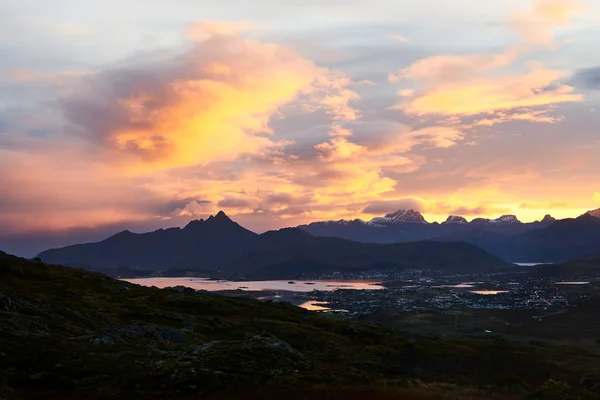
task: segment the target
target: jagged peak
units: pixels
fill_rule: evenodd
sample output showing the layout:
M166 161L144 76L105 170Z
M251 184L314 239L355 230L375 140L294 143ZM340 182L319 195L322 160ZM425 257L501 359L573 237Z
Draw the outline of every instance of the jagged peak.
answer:
M552 217L550 214L546 214L542 220L541 221L541 222L545 222L547 223L556 221L556 218Z
M185 229L196 226L203 224L205 221L204 219L200 218L201 219L192 220L183 228Z
M511 214L507 214L499 217L495 219L483 218L476 218L471 221L471 224L482 225L482 224L486 225L509 224L520 224L522 223L515 215Z
M497 223L510 224L515 223L519 224L522 222L515 216L517 215L510 214L506 214L494 220Z
M419 211L412 209L400 209L396 211L387 214L383 217L377 217L372 219L371 222L379 224L383 224L406 223L408 222L413 223L427 223L427 222Z
M225 219L223 218L225 218L229 220L230 219L226 214L224 211L220 210L215 216L215 218Z
M471 221L472 224L483 224L491 222L491 219L485 218L476 218Z
M445 224L467 224L468 222L464 217L456 215L451 215L442 223Z

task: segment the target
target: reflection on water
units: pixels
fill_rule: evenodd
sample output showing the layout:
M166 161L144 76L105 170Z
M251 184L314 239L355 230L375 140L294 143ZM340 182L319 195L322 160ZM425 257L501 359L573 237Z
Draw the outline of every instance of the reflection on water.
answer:
M475 284L473 283L460 283L462 284L450 285L446 285L432 286L432 288L471 288L475 287Z
M542 265L546 265L551 263L538 262L536 263L514 263L515 265L527 267Z
M318 311L329 310L329 308L318 304L323 304L316 301L307 301L307 302L300 304L299 307L305 308L305 309L313 311Z
M555 284L560 285L586 285L590 283L591 282L555 282Z
M469 291L472 293L480 295L494 295L503 293L507 293L510 291L502 290L481 290L479 291Z
M314 290L327 291L334 291L340 289L373 290L379 290L384 288L376 281L293 281L276 280L270 281L243 281L239 282L222 280L211 280L207 278L181 278L157 277L152 278L125 279L125 281L145 286L155 286L161 288L172 286L185 286L198 290L215 291L228 290L261 291L278 291L309 292Z

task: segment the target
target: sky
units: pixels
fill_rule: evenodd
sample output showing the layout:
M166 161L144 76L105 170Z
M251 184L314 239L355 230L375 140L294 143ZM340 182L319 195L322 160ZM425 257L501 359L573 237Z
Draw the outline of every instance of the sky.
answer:
M46 248L101 239L126 228L138 232L179 225L222 211L256 233L320 220L370 218L405 207L421 211L428 221L443 221L450 213L471 218L515 214L523 221L535 221L549 213L557 218L573 217L600 206L600 51L600 0L317 0L219 0L102 0L0 0L0 249L29 257Z

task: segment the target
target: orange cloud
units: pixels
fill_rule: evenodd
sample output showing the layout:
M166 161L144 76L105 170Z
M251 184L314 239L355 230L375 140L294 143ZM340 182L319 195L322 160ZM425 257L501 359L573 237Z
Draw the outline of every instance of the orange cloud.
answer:
M574 92L573 87L560 83L560 79L567 77L569 72L547 68L541 63L529 63L529 72L522 74L507 73L502 71L513 65L519 57L539 44L551 46L555 29L566 26L571 22L573 15L582 7L582 2L577 0L537 0L532 8L512 16L510 24L524 38L524 43L508 47L504 52L495 54L439 55L418 60L395 75L389 74L398 80L404 79L416 82L420 88L415 95L402 100L390 109L400 110L411 116L420 117L431 115L462 117L483 114L487 116L475 122L474 126L489 126L515 120L525 120L533 122L554 123L561 121L563 116L548 115L556 104L585 101L585 96Z
M548 106L560 103L585 101L584 95L573 93L573 88L556 82L560 78L566 76L566 72L537 67L525 75L512 75L489 77L478 77L461 80L457 82L441 83L434 88L394 107L403 111L410 115L422 116L428 114L449 115L474 115L530 107ZM527 114L520 113L520 119L526 119Z
M547 115L552 110L539 110L535 111L530 109L525 109L517 111L511 113L507 112L496 112L492 118L485 118L473 122L473 126L492 126L496 124L512 121L524 120L526 121L542 123L557 123L563 121L565 117L558 115Z
M336 137L341 136L351 136L354 134L353 133L350 129L344 128L340 125L335 123L331 125L331 128L328 135Z
M509 65L515 58L517 53L513 48L505 54L488 54L456 55L442 55L434 56L419 60L413 63L408 67L400 71L398 77L413 80L422 80L431 85L440 82L454 81L470 77L476 73L495 69Z
M279 114L282 107L302 96L309 96L312 103L323 109L335 119L356 119L357 113L348 103L359 98L349 87L353 84L344 74L318 67L291 49L246 38L242 34L250 26L246 23L217 23L204 21L192 25L186 33L193 39L193 46L174 60L161 61L149 66L143 65L114 70L85 81L79 95L64 99L62 103L65 114L82 136L98 138L105 143L130 173L137 174L218 161L232 161L241 155L275 151L289 142L273 141L269 120Z

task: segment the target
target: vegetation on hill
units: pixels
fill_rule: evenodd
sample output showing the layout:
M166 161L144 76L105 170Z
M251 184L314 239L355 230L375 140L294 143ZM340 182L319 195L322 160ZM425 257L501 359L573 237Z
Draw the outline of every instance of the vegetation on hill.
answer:
M283 303L263 303L248 299L223 297L185 290L148 288L112 279L102 274L27 260L0 253L0 397L8 399L55 398L211 398L277 398L277 393L293 388L296 393L306 393L307 398L351 398L362 391L374 398L426 399L430 398L491 399L491 393L500 393L507 400L540 390L579 393L595 398L591 389L600 381L599 356L576 349L513 344L499 339L475 340L444 340L431 336L413 335L380 326L348 322L316 316L305 310Z

